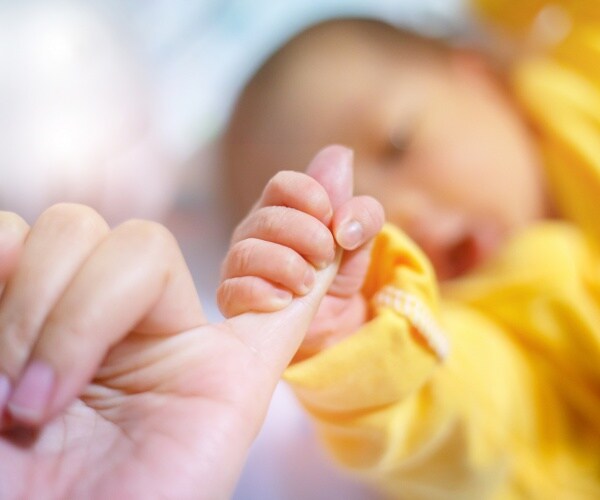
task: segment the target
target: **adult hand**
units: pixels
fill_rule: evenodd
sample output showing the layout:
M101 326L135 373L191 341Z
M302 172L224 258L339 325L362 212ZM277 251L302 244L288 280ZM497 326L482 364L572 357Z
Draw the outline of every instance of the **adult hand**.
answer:
M314 274L314 267L329 263L337 247L344 250L338 272L321 302L318 312L296 356L296 360L307 358L336 343L358 330L367 321L367 304L361 290L370 263L372 242L383 226L384 212L380 203L370 196L353 196L353 155L350 149L339 146L329 146L321 151L313 160L305 173L290 171L279 172L269 181L256 205L234 232L231 249L225 259L223 270L223 281L218 290L219 306L226 317L248 311L273 311L281 308L296 295L305 293Z
M47 210L30 229L16 214L0 213L0 462L0 498L227 498L234 487L249 448L262 423L276 383L301 342L314 315L338 268L335 261L317 273L312 290L276 313L243 313L219 324L207 324L186 264L172 235L160 225L143 221L129 221L111 231L98 213L80 205L58 205ZM329 186L331 196L348 189L340 181Z

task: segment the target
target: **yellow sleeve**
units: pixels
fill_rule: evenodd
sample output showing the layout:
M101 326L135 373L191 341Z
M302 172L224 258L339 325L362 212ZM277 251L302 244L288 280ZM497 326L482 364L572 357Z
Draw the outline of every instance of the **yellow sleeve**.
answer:
M581 461L572 457L556 459L553 453L566 447L564 440L569 431L561 409L564 403L540 375L540 368L528 355L520 338L515 337L502 322L481 311L480 304L468 304L469 291L461 291L464 300L438 302L434 276L421 252L403 235L387 227L377 241L373 256L374 263L365 287L368 298L387 285L401 288L418 297L440 324L450 342L450 355L443 363L407 318L386 307L376 309L372 320L352 337L310 359L289 367L285 377L316 422L319 434L336 459L388 493L407 498L465 499L472 498L511 498L517 491L535 494L532 498L556 498L557 485L567 483L570 498L587 498L589 488L581 496L573 492L572 477L580 477Z
M383 309L358 332L349 339L307 360L287 368L286 379L291 383L299 397L313 411L319 414L329 414L333 421L358 412L372 411L376 414L383 408L387 408L417 391L424 384L438 364L435 354L421 342L406 320L389 309ZM437 295L433 274L428 262L409 239L387 226L377 240L373 250L372 258L377 264L373 266L364 286L366 296L371 297L386 284L400 284L432 307L436 309ZM346 439L341 451L345 461L361 467L381 457L384 435L373 436L373 446L365 446L364 439L360 435L354 445L351 438Z

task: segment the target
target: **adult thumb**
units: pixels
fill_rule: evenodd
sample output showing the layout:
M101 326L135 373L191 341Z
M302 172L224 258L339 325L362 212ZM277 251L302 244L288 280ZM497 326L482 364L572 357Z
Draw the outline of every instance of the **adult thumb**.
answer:
M332 207L334 211L351 198L353 193L353 150L340 145L331 145L324 148L316 155L307 168L306 173L318 181L326 190L329 196Z

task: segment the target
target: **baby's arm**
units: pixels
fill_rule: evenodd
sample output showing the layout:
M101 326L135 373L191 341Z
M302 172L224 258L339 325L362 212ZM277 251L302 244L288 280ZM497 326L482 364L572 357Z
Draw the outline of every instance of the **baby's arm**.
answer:
M278 310L289 304L294 296L302 296L310 291L317 269L324 267L334 260L338 248L343 250L339 270L297 355L297 360L308 357L354 332L363 324L366 318L366 305L360 291L369 263L371 242L382 226L384 217L381 205L371 197L352 196L352 153L344 147L332 146L321 151L310 164L306 174L295 172L280 172L271 179L254 209L234 232L231 249L223 264L223 281L218 291L219 306L227 318L247 311L264 312Z
M334 295L335 284L324 299L303 349L310 354L311 341L321 349L364 324L347 340L287 369L285 377L318 426L318 433L335 458L396 497L419 498L425 491L436 497L485 498L506 488L527 484L547 498L563 479L552 482L550 471L531 478L532 469L519 467L523 460L534 464L538 471L553 470L540 443L553 442L564 449L562 422L564 408L536 363L536 358L513 332L524 331L528 311L539 310L540 284L555 285L570 296L570 288L564 288L564 262L572 262L579 251L570 251L550 259L554 252L539 259L540 249L553 248L568 250L561 238L553 243L545 232L524 243L494 275L500 279L488 282L488 299L478 294L479 303L472 304L473 300L439 302L434 273L424 254L404 234L387 226L378 237L370 254L363 245L355 254L357 275L362 282L366 266L361 261L371 255L373 263L360 293ZM340 237L336 221L349 198L338 205L333 201L331 221L323 210L285 245L301 257L298 277L316 261L315 247L326 257ZM297 200L313 200L313 195L303 188L301 195L288 197L295 203L262 203L279 180L275 179L267 188L261 202L236 233L234 242L246 241L251 235L264 242L264 224L275 219L260 215L265 206L281 215L280 233L286 234L293 209L308 213ZM227 258L221 299L238 301L238 312L256 307L240 294L228 270L235 255L235 248ZM317 241L316 231L328 227L332 233L308 252L299 245ZM443 333L452 346L450 355L431 339L431 332ZM521 303L507 309L505 301L487 313L500 296L510 300L517 295ZM365 322L365 299L372 300L369 321ZM580 477L577 469L568 464L566 477ZM266 282L270 287L279 267L276 262ZM335 303L341 304L339 317L327 307ZM329 184L312 170L308 171L325 187ZM282 285L287 292L302 281ZM591 276L569 266L576 276ZM343 285L344 272L340 269L337 283ZM359 316L349 314L358 303ZM549 432L548 421L558 425ZM498 322L502 314L510 316Z

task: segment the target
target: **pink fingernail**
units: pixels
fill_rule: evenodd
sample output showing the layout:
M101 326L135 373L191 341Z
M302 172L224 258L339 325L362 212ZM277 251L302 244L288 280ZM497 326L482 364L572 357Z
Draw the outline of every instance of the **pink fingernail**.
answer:
M39 423L44 415L54 387L55 379L55 375L54 371L50 365L41 361L31 361L27 367L8 402L8 408L13 418L21 423L28 424L35 424Z
M362 242L364 238L364 232L362 226L358 221L353 220L344 224L338 232L338 242L345 250L352 250L358 247Z
M10 394L11 388L10 380L7 376L0 374L0 419L2 415Z

